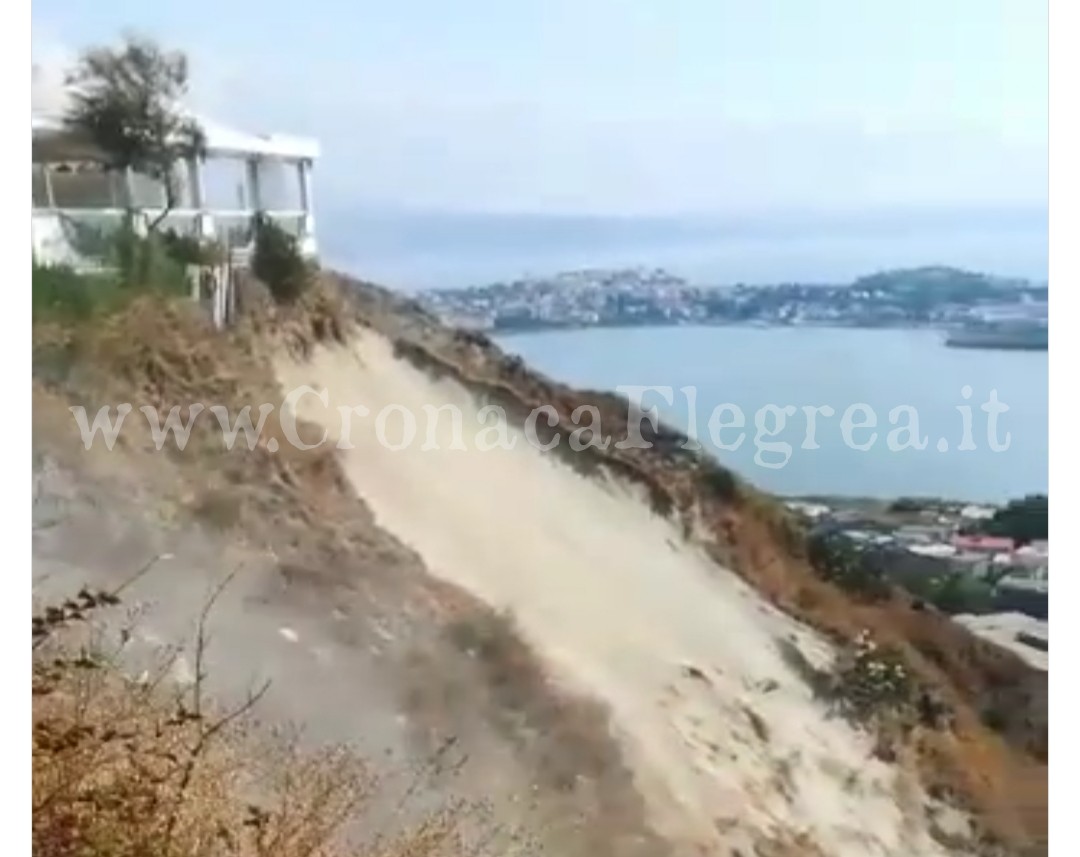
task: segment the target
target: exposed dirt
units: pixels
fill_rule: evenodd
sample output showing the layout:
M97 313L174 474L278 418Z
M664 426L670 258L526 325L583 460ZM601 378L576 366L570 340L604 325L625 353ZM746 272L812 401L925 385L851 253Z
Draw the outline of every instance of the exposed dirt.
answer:
M472 401L499 403L516 423L537 404L553 404L565 436L575 407L597 405L606 435L625 436L626 402L606 394L573 391L532 372L482 338L445 329L407 302L372 286L339 281L348 297L326 288L289 312L260 308L237 330L219 336L186 310L145 303L91 332L35 331L36 592L71 590L85 579L117 581L158 551L176 554L132 589L147 606L148 645L185 633L213 581L238 564L244 569L214 612L219 626L211 669L219 693L233 692L261 669L276 678L265 718L303 722L315 740L357 740L385 757L388 772L419 766L451 737L457 761L429 776L432 799L449 794L488 798L503 829L519 825L557 854L657 855L668 851L673 815L654 810L673 780L650 781L642 753L626 735L634 714L612 661L578 662L581 651L558 650L543 626L564 621L541 588L501 594L461 576L490 561L466 530L482 521L454 508L459 530L433 543L423 516L410 520L408 503L425 496L393 482L400 473L384 461L376 490L357 467L329 445L302 452L288 443L275 411L254 448L221 449L220 431L204 412L185 451L155 452L145 429L123 430L115 452L82 449L68 405L135 404L225 403L232 409L282 400L271 362L300 367L355 342L354 325L386 337L393 365L465 392ZM917 821L915 832L898 823L895 843L909 853L955 852L967 839L944 821L942 800L971 809L984 836L1018 854L1046 852L1046 684L1042 675L931 611L916 610L902 597L867 605L819 579L802 556L799 532L780 507L683 445L679 433L645 427L653 449L572 453L546 467L566 472L543 497L551 522L583 483L591 502L613 504L653 550L660 531L675 574L702 588L691 612L712 602L719 584L755 603L760 594L784 613L762 605L763 622L824 652L868 627L903 650L912 669L951 709L951 728L916 729L898 750L923 783L905 781L897 818ZM760 853L838 853L840 818L805 802L815 781L781 752L791 730L784 705L801 685L789 677L770 693L736 694L702 663L684 663L685 641L659 654L623 638L626 676L661 667L680 692L690 743L710 731L690 721L715 722L772 761L760 806L778 831L753 843ZM682 837L721 855L767 825L714 819L710 838ZM608 575L588 584L615 606L622 594L611 556L601 549L580 558ZM725 765L687 773L682 785L702 801L700 781L743 782ZM539 471L526 468L521 486L491 485L500 497L528 490ZM491 497L458 473L460 497ZM646 596L641 621L652 621L663 591ZM663 736L678 718L642 717ZM875 825L876 845L888 854L890 835ZM322 429L301 423L300 436L317 440ZM651 751L670 755L676 746L663 737ZM815 830L791 829L801 818L820 822ZM724 570L732 569L750 585L740 590ZM450 472L429 470L432 489ZM515 608L513 621L497 614L501 604ZM648 579L631 577L627 595ZM851 782L837 769L828 781ZM912 840L932 830L936 841ZM392 524L383 518L400 502Z
M653 824L670 841L709 854L728 847L746 850L779 832L799 831L828 854L947 854L932 837L923 814L926 801L903 768L874 759L872 737L834 716L786 661L776 643L791 640L824 668L833 660L829 643L775 609L646 503L639 488L600 472L585 477L563 460L530 446L520 427L506 426L512 448L484 448L478 438L499 426L479 418L480 402L450 377L436 380L398 355L383 335L366 331L345 345L318 347L305 358L277 362L282 390L328 389L327 403L310 393L298 402L299 416L326 429L358 494L369 503L377 524L417 550L431 573L465 589L492 607L509 611L555 678L610 707L613 728ZM404 449L392 449L378 434L378 414L395 406L418 416L418 438ZM461 433L446 412L433 427L423 408L453 406L461 416ZM371 413L352 420L344 434L339 412L357 405Z
M481 335L444 329L410 302L369 284L345 280L370 324L394 339L398 353L437 378L452 377L485 401L501 402L518 421L533 408L548 403L558 412L558 424L547 431L568 433L578 426L571 416L581 406L593 405L601 412L604 434L613 442L606 448L568 456L574 468L590 470L602 465L620 476L643 485L658 512L675 511L717 561L735 570L778 607L837 641L850 641L865 628L872 628L883 642L900 647L911 669L950 710L951 729L915 733L911 740L925 780L936 794L948 796L973 810L987 839L1033 853L1045 853L1047 816L1047 676L1009 652L981 640L943 614L922 608L901 594L878 603L867 603L822 580L807 563L799 530L783 507L737 479L712 460L684 448L685 436L662 425L655 431L645 422L641 433L653 443L651 449L619 449L614 442L626 437L627 402L611 394L574 390L534 372Z
M295 450L275 413L254 448L223 449L217 423L200 418L185 449L156 451L136 410L112 449L84 449L68 405L84 404L92 414L103 404L228 403L231 409L281 400L268 363L260 363L256 336L299 355L308 344L306 307L291 317L259 318L261 329L221 337L184 309L147 303L77 338L67 349L37 353L52 370L38 373L34 391L35 596L48 600L72 594L84 584L114 588L154 556L166 556L126 591L124 600L138 615L128 656L135 673L156 657L161 647L187 641L208 594L231 571L237 575L214 605L207 661L209 692L227 703L264 678L273 682L257 713L268 725L298 724L311 744L346 742L378 762L391 814L397 791L410 790L419 809L448 800L468 800L487 806L485 818L470 820L486 854L659 855L668 850L645 824L643 808L608 731L606 709L548 684L543 667L511 632L483 662L461 640L462 626L495 621L495 615L477 600L429 575L417 555L380 527L346 481L331 450ZM173 668L179 682L192 680L190 653ZM518 684L510 705L502 676L509 670ZM300 425L300 436L310 439L314 427ZM528 724L511 713L529 712Z

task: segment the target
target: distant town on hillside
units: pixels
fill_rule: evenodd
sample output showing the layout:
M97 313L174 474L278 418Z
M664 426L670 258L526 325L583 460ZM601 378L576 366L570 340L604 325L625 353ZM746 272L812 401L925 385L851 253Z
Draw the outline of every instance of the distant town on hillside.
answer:
M690 324L817 325L864 327L930 326L967 328L1022 324L1046 329L1048 284L972 272L941 266L877 272L848 283L827 284L793 283L713 286L695 285L662 269L588 269L465 288L422 292L418 298L426 308L454 326L496 332L506 332L575 327Z

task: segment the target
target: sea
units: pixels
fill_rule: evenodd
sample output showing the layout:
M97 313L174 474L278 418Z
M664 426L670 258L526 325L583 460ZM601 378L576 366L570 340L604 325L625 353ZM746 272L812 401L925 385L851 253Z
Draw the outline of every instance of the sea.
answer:
M700 445L757 486L779 494L866 497L928 496L980 502L998 502L1032 493L1048 491L1048 353L947 348L941 332L921 329L858 329L815 327L674 326L582 329L497 336L500 346L553 378L587 389L618 390L684 431L693 431ZM812 432L807 408L814 409Z
M1048 489L1048 353L947 349L939 332L923 330L809 328L663 327L561 331L502 336L501 345L553 377L581 387L611 389L624 385L672 387L672 404L655 391L644 397L680 429L695 429L702 445L759 486L778 493L886 497L922 495L995 502ZM697 284L846 282L877 270L933 264L1047 281L1047 227L1045 207L1014 209L892 211L845 216L804 215L697 219L418 214L347 209L320 218L320 240L326 263L403 292L476 285L585 267L660 266ZM709 435L709 419L722 404L738 407L746 424L745 439L736 450L720 448ZM989 414L981 408L993 395L1007 410L997 416L997 437L990 438ZM804 407L831 406L834 417L817 416L812 440ZM844 413L853 425L870 419L860 405L872 412L878 428L842 430ZM724 446L734 445L738 429L722 429L717 436ZM696 408L690 409L683 387L696 390ZM720 412L719 423L736 420L733 408ZM902 432L915 412L917 434ZM904 447L909 439L925 440L925 448ZM966 409L970 409L970 436L965 443ZM899 407L895 426L888 418Z

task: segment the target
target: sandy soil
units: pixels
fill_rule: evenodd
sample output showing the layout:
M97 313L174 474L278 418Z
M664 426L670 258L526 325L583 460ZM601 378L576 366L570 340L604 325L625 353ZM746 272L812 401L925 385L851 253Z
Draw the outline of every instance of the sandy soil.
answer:
M304 363L283 355L276 368L283 392L305 384L329 391L329 408L309 394L297 404L298 416L327 427L330 442L347 441L340 452L350 480L381 526L417 552L432 573L462 587L495 608L511 610L521 630L558 679L576 691L592 694L611 707L613 728L658 830L707 854L752 853L754 845L768 839L803 843L800 852L842 856L951 854L929 835L928 801L909 775L872 757L869 737L828 714L780 652L777 641L793 641L811 661L824 664L833 656L825 641L768 605L732 573L714 564L628 487L608 479L584 477L563 462L528 445L519 426L508 429L516 448L477 450L479 404L456 382L434 380L396 357L388 340L369 332L348 347L320 347ZM390 450L375 437L376 414L390 403L403 406L418 416L418 436L405 450ZM465 413L464 450L451 449L451 422L445 413L439 418L435 449L423 450L427 429L423 406L453 404ZM345 439L338 407L367 406L370 416L353 416ZM400 439L401 413L387 418L389 438Z

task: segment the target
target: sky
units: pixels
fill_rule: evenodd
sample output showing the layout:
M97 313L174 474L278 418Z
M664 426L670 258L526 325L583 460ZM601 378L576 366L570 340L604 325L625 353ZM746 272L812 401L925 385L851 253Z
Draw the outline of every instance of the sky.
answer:
M1047 197L1048 75L1046 4L1035 0L815 0L313 0L199 0L135 5L117 0L34 0L32 46L35 62L58 63L86 45L112 41L129 28L190 54L194 106L248 130L315 135L323 145L316 191L329 204L456 212L631 215L750 214L761 216L795 210L850 212L904 208L1045 207Z

